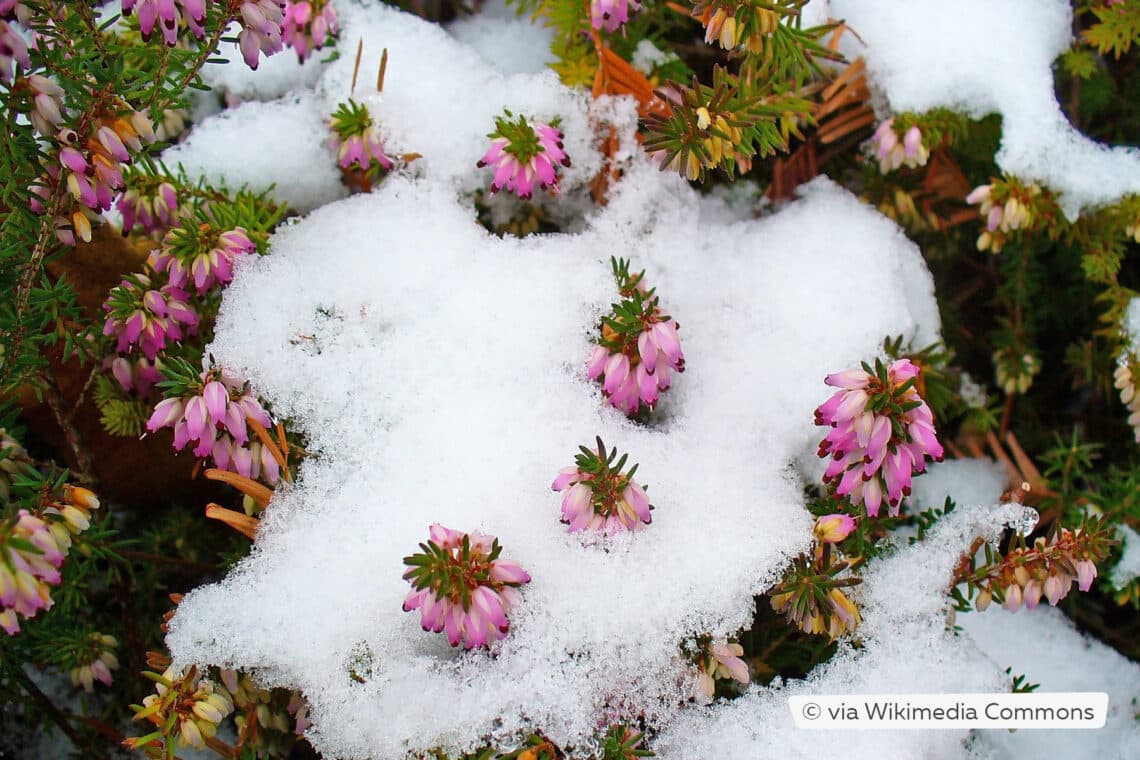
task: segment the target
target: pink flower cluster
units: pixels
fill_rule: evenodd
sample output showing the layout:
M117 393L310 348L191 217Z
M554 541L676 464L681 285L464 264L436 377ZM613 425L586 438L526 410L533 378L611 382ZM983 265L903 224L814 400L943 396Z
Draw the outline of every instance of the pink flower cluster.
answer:
M424 631L445 632L450 644L468 649L488 646L505 637L509 631L508 612L520 602L518 587L531 581L530 575L516 563L499 557L501 550L495 538L479 532L465 533L434 524L430 526L428 542L420 545L422 552L405 558L404 562L410 568L403 576L414 586L402 605L405 611L419 610Z
M335 133L330 139L330 145L337 152L338 164L342 169L349 170L357 169L366 172L371 170L377 165L385 171L391 171L395 162L386 154L384 143L378 129L374 126L370 126L362 133L349 136L343 139Z
M158 369L154 360L143 357L139 357L133 360L122 356L113 356L104 360L105 368L109 368L113 377L118 381L123 390L136 393L141 397L146 397L155 384L162 379L161 373Z
M17 28L0 19L0 82L12 83L14 75L13 64L18 64L24 69L30 68L31 64L27 45Z
M0 626L10 635L15 635L20 629L17 616L32 619L40 609L49 609L53 603L48 586L57 585L60 581L60 569L67 552L66 548L60 547L45 521L22 509L18 513L16 522L7 538L14 538L35 547L35 551L20 548L0 538L0 591Z
M942 460L944 450L937 439L931 410L914 387L921 369L907 359L899 359L886 366L877 361L874 372L868 365L828 376L825 383L841 389L816 410L816 424L832 428L820 445L819 456L832 458L823 478L826 483L838 480L837 494L848 496L854 505L864 504L868 515L876 517L885 496L892 516L898 515L901 500L910 493L912 473L925 472L925 457Z
M33 95L33 109L28 116L37 132L44 137L50 138L55 136L58 128L63 119L62 111L63 105L62 100L64 93L63 89L52 80L38 74L27 76L26 81Z
M152 253L150 262L156 272L165 272L169 277L170 287L181 291L190 290L191 282L200 296L216 286L227 284L232 280L234 261L239 257L255 253L257 248L244 228L239 227L219 233L209 232L212 237L208 239L197 237L186 245L179 245L193 235L197 235L199 230L190 231L180 226L170 231L164 240L163 248Z
M285 44L295 50L300 62L304 62L310 53L323 47L330 37L335 37L338 31L336 10L328 0L310 0L299 2L287 2L285 11L283 37Z
M238 19L243 28L238 37L239 46L246 64L253 70L258 69L260 53L264 53L268 57L282 50L286 4L285 0L246 0L240 7Z
M149 192L137 186L133 186L121 195L117 202L117 207L122 217L122 232L127 235L137 226L145 235L161 235L178 223L180 215L177 193L173 185L168 182L161 182Z
M881 172L885 174L904 166L915 168L925 165L929 157L928 151L923 144L922 132L918 126L911 126L906 132L901 141L894 129L894 119L892 118L881 123L871 138L875 155L879 162Z
M144 40L149 40L157 23L160 27L165 44L172 47L177 43L180 17L196 38L202 39L204 35L204 25L206 14L206 0L122 0L122 8L124 15L130 15L137 5L140 30Z
M570 533L586 530L603 532L607 535L634 530L652 521L651 506L644 487L632 478L632 472L623 474L621 467L611 468L603 448L600 455L574 466L563 468L552 484L552 490L563 493L561 508L561 522L568 524Z
M590 7L591 24L596 29L612 32L629 20L630 10L640 10L641 6L639 0L591 0Z
M661 393L670 387L672 372L684 372L684 358L675 321L647 323L637 338L636 353L619 352L600 344L592 354L587 369L588 378L594 380L602 377L603 391L611 405L629 415L637 413L643 404L651 409L657 402Z
M547 189L554 193L558 192L558 165L569 167L570 161L562 143L563 133L553 126L540 122L531 125L521 115L516 123L500 117L497 122L497 130L490 135L493 139L489 148L477 165L481 167L488 166L493 168L494 174L490 190L495 193L502 189L514 192L522 199L531 199L536 188Z
M44 510L45 519L23 509L19 510L14 523L0 524L0 626L11 636L20 631L19 618L31 619L42 609L50 609L53 603L49 587L60 583L60 569L72 544L72 536L89 528L91 511L99 507L99 501L90 490L67 485L63 487L63 500Z
M277 462L259 442L251 442L246 419L251 418L267 429L272 421L245 381L226 370L214 370L201 373L201 387L194 395L167 398L158 403L146 425L148 431L154 432L167 426L174 429L174 449L181 450L189 443L194 442L193 454L198 457L211 456L218 467L252 478L261 477L268 482L276 482L280 474Z
M112 290L102 307L108 314L102 334L117 338L116 350L123 354L137 346L148 360L152 360L171 342L175 342L196 331L199 318L185 292L168 284L159 289L153 289L151 278L144 274L133 274L122 280L120 285Z

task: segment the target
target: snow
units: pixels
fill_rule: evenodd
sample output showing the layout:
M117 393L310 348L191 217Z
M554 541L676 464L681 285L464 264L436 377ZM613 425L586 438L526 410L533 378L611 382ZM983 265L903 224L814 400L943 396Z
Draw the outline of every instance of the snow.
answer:
M966 505L990 504L996 502L1008 486L1008 474L1002 466L992 459L952 459L930 465L926 474L915 479L910 503L914 506L914 511L942 507L947 497L952 497L957 504Z
M689 710L659 737L653 748L665 759L735 757L786 759L832 757L908 759L966 757L967 730L912 731L816 731L796 729L786 704L790 696L890 693L973 693L1002 691L1009 687L1003 669L979 655L969 639L950 632L946 589L961 552L978 534L994 541L1004 523L1017 519L1024 508L1014 504L998 507L961 506L937 524L924 542L899 548L894 554L870 565L856 590L864 621L859 631L860 647L843 646L834 658L814 670L805 680L768 688L754 686L741 698L703 710Z
M1001 147L995 159L1002 170L1026 181L1036 181L1059 192L1062 208L1071 219L1084 209L1113 203L1126 194L1140 192L1140 152L1131 147L1109 148L1090 139L1073 128L1060 108L1054 89L1052 63L1071 43L1071 10L1069 0L961 0L952 4L937 0L915 0L901 4L892 0L830 0L830 15L844 19L866 44L862 45L853 34L842 37L843 49L849 58L864 55L872 84L884 95L890 110L922 112L944 106L977 118L999 112L1003 118Z
M329 204L273 236L270 256L243 267L228 290L211 353L249 376L279 415L291 417L321 456L306 463L300 485L278 493L252 556L222 583L197 590L184 600L168 641L176 657L257 669L268 682L301 687L312 702L316 745L333 756L396 756L408 749L468 745L479 738L538 726L559 742L587 738L619 696L654 720L667 721L692 689L676 645L686 634L734 632L750 619L752 596L772 584L791 555L807 547L811 525L790 460L819 436L810 423L813 408L827 395L823 375L873 353L886 333L933 338L938 324L931 283L916 249L894 225L825 179L806 186L803 199L760 221L705 221L687 184L644 161L633 161L606 208L579 235L494 239L475 224L470 204L455 192L483 141L476 122L495 111L502 92L488 87L449 139L424 156L422 177L391 177L375 193ZM534 577L499 655L456 655L399 608L406 589L400 562L433 522L493 532ZM602 309L616 296L607 261L611 254L633 255L682 327L689 366L649 427L637 427L603 404L597 387L583 378L590 337ZM584 548L559 525L550 479L595 434L632 455L659 511L651 529L605 550ZM874 295L856 317L837 320L815 306L821 298L840 302L855 291ZM353 651L373 652L369 682L359 685L346 676ZM451 47L451 40L425 28L422 39ZM579 145L574 162L590 165L589 150ZM563 107L576 108L577 97L562 93ZM399 99L385 88L384 107Z
M553 29L543 25L540 21L518 16L513 8L508 8L503 0L491 0L482 4L478 14L459 18L448 25L447 30L458 41L471 48L488 64L503 74L539 74L555 57L550 50L554 35Z
M1140 576L1140 534L1129 526L1122 524L1117 527L1116 538L1122 542L1122 555L1110 572L1109 579L1112 585L1118 589L1122 589Z
M312 53L304 63L300 63L294 51L287 49L279 54L268 57L262 57L256 70L250 69L244 62L236 43L222 44L221 54L228 62L224 64L209 64L201 71L204 83L232 100L273 100L298 89L309 88L315 85L326 65L329 58L335 55L346 57L351 61L355 53L355 39L342 35L337 45L325 47ZM228 36L236 38L241 26L235 22L228 31Z
M1125 337L1129 344L1127 348L1133 353L1140 355L1140 297L1133 297L1129 302L1122 321L1122 329Z
M162 153L166 163L183 163L187 170L236 187L245 184L260 191L274 185L274 196L302 214L345 195L328 141L327 120L338 104L351 96L366 102L379 123L390 155L421 154L410 166L413 173L449 180L468 192L486 186L486 172L475 165L486 149L487 137L504 108L546 122L559 117L565 145L574 162L561 181L564 192L583 191L601 167L601 157L595 150L588 95L563 88L554 72L543 68L533 74L505 74L437 26L390 8L339 3L342 57L326 66L313 92L295 93L271 102L248 102L197 125L184 143ZM390 53L382 96L374 93L377 72L384 48ZM356 40L363 40L362 61L355 90L352 85ZM432 88L423 86L426 72L420 62L432 55Z
M1025 674L1030 682L1040 684L1039 692L1095 691L1109 693L1109 708L1105 727L1095 731L1031 730L979 732L976 755L1001 760L1030 757L1106 758L1140 758L1140 733L1136 723L1140 700L1140 666L1104 644L1079 633L1059 610L1045 606L1013 615L995 605L984 613L960 615L957 621L982 652L1000 668L1012 668L1012 674Z

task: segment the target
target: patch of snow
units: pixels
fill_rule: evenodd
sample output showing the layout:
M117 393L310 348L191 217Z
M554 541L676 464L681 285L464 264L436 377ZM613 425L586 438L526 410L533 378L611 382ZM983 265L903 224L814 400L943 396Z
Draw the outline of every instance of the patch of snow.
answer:
M583 740L609 712L633 708L664 724L692 688L677 643L692 632L730 633L749 622L753 595L770 586L792 554L807 548L811 526L798 481L785 464L818 433L810 424L812 410L826 395L823 376L874 351L885 334L935 331L932 292L918 252L889 221L824 179L806 186L804 199L763 220L716 225L690 213L696 195L681 180L642 161L626 174L609 205L582 234L498 240L478 228L448 182L391 178L373 193L328 205L273 236L271 254L242 266L226 295L211 353L248 376L280 413L294 419L321 457L306 462L301 483L276 495L253 553L222 583L196 590L184 599L167 641L177 658L251 667L269 682L301 687L313 705L314 742L335 757L391 756L441 745L455 748L536 726L558 741ZM402 561L436 520L459 529L491 531L534 577L499 654L456 654L403 610ZM632 255L682 326L688 365L650 427L636 426L607 406L583 372L597 318L616 293L609 272L609 255ZM558 522L558 497L548 489L553 475L596 435L630 453L658 509L654 525L605 551L582 547ZM853 290L878 294L855 319L834 320L815 306L820 299L844 298ZM358 652L371 651L367 684L348 678L350 662Z
M477 52L484 61L503 74L532 74L541 72L556 59L550 49L554 36L553 29L544 25L541 21L518 15L513 8L508 8L503 0L491 0L482 4L478 13L455 20L447 26L448 32L457 40Z
M766 688L754 686L741 698L700 710L690 710L667 729L654 745L659 757L669 760L689 758L740 757L789 760L831 757L913 759L965 757L969 730L907 731L814 731L795 728L787 701L790 696L886 693L975 693L1008 689L1008 679L1001 668L981 656L968 638L956 636L949 629L949 603L946 595L953 570L963 551L977 535L995 541L1005 523L1019 518L1023 508L1015 504L996 507L960 507L935 525L925 541L899 549L896 553L869 565L855 596L862 609L863 624L859 631L860 649L844 645L833 659L815 669L806 679Z
M1113 567L1109 576L1109 580L1115 588L1122 589L1140 576L1140 534L1129 526L1122 524L1117 527L1116 538L1123 542L1123 549L1120 559Z
M864 55L871 82L884 94L891 110L921 112L944 106L977 118L999 112L1003 118L1001 147L995 159L1002 170L1027 181L1036 181L1059 192L1062 208L1072 219L1082 210L1115 202L1126 194L1140 192L1140 152L1132 147L1109 147L1093 141L1073 128L1060 108L1054 90L1052 62L1070 46L1072 20L1069 0L960 0L951 4L938 0L915 0L903 3L887 0L830 0L831 15L846 20L865 45L853 35L844 35L842 49L849 58Z
M204 120L193 128L183 142L163 152L161 158L169 166L182 165L190 176L204 176L210 181L236 189L244 185L256 191L272 189L272 197L301 213L348 195L341 183L335 156L327 144L327 129L322 123L325 113L323 102L309 94L300 94L290 98L269 102L248 102Z
M1079 633L1061 611L1044 605L1034 610L1013 614L994 605L984 613L974 612L958 616L958 623L982 652L1000 668L1012 668L1013 675L1024 674L1029 682L1041 684L1038 692L1092 691L1109 693L1107 724L1099 730L1060 730L978 731L976 737L975 756L1002 760L1031 757L1102 758L1140 758L1140 731L1136 728L1140 713L1140 666L1104 644Z

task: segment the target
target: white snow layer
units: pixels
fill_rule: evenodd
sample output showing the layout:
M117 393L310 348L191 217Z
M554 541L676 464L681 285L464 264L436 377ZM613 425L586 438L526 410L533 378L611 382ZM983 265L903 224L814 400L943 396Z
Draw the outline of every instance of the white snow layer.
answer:
M822 435L811 424L813 408L828 396L824 375L875 355L884 335L902 334L923 345L937 338L938 316L930 277L917 250L893 224L823 177L803 187L802 198L757 221L633 156L604 209L592 211L572 234L498 239L477 226L469 193L489 180L475 165L502 106L542 119L560 117L574 166L564 173L562 203L572 202L601 167L586 97L563 88L550 73L503 75L440 29L389 9L339 3L346 40L364 39L366 67L386 45L391 55L382 103L372 97L392 151L424 154L370 193L345 199L321 134L326 116L349 91L351 60L329 63L315 92L243 106L200 125L177 156L193 171L275 190L297 210L317 209L273 235L270 256L242 262L224 300L210 353L241 373L310 440L299 483L278 488L251 554L226 579L185 596L167 641L176 659L247 668L269 684L301 689L312 704L311 741L330 758L389 758L438 747L455 750L540 729L557 742L581 745L608 722L642 715L663 732L657 749L664 758L789 756L811 746L846 750L847 756L940 757L964 754L961 734L795 734L783 697L798 690L967 691L1005 688L1001 668L979 656L967 638L947 634L944 591L958 554L976 534L992 535L1021 509L994 506L981 488L916 547L905 547L869 568L859 594L864 613L860 650L848 648L803 684L752 690L742 700L701 709L690 702L694 679L677 646L687 634L730 634L750 622L754 595L767 589L812 538L795 460ZM507 638L494 652L457 653L403 610L402 557L414 551L432 523L493 533L532 576ZM630 256L681 326L688 366L645 427L610 409L583 372L599 317L616 296L608 257ZM587 547L564 530L550 481L595 434L632 456L657 508L652 526L622 539Z
M1002 143L996 159L1003 171L1028 181L1036 181L1059 192L1062 207L1071 218L1083 209L1112 203L1127 194L1140 192L1140 152L1131 147L1110 148L1088 138L1071 126L1056 100L1052 62L1071 45L1071 8L1068 0L908 0L830 0L830 15L845 20L866 44L860 44L854 35L844 35L844 49L849 57L864 55L872 82L883 92L892 111L924 111L944 106L977 118L992 113L1002 114ZM813 9L813 18L821 14L821 9Z
M958 622L982 652L1000 668L1011 668L1013 674L1026 674L1030 682L1039 684L1038 692L1106 692L1109 697L1106 726L1098 730L1033 730L976 732L975 756L1003 760L1036 757L1079 758L1140 758L1140 730L1136 727L1140 713L1140 666L1100 642L1080 634L1060 611L1046 606L1012 615L994 604L986 613L959 615Z

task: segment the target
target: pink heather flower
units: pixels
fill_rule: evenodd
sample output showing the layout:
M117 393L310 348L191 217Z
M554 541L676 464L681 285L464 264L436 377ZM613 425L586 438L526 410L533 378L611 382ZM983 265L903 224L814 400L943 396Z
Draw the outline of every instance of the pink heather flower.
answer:
M640 10L641 6L639 0L591 0L590 7L591 24L596 29L612 32L628 21L631 9Z
M599 437L596 452L581 446L581 453L576 456L576 465L562 469L552 484L552 490L564 493L561 508L561 522L568 524L570 532L601 531L607 535L634 530L652 521L651 507L645 488L632 478L637 465L623 473L627 455L617 459L617 449L612 449L607 453Z
M137 187L131 187L118 198L117 207L122 217L122 230L125 235L138 227L143 234L157 236L164 234L172 227L179 223L180 212L176 190L169 182L163 182L148 191Z
M330 37L335 37L338 32L336 9L326 0L313 0L306 2L286 2L283 36L285 45L294 49L300 62L304 62L311 52L322 48Z
M504 188L515 193L522 199L531 199L536 187L558 193L558 165L569 167L570 161L563 148L563 133L553 126L537 121L533 126L521 115L514 123L508 119L512 115L507 111L507 118L497 117L496 130L488 136L492 138L490 146L482 158L476 163L478 167L491 166L494 171L490 192L495 193Z
M60 570L70 542L62 546L57 535L44 520L31 514L28 510L22 509L17 512L16 523L0 524L0 626L11 636L20 631L19 618L33 618L40 609L49 609L53 603L48 586L58 585L61 579ZM31 545L34 550L11 544L11 539L16 539L26 545Z
M330 145L337 154L338 165L346 172L361 172L366 180L365 189L383 172L390 171L394 165L393 159L387 154L378 124L366 105L350 99L339 104L330 121L331 136L329 141Z
M894 119L892 118L881 123L874 133L871 139L874 154L879 162L881 172L885 174L904 166L911 168L921 167L927 163L929 154L923 143L922 132L918 126L911 126L900 140L894 129Z
M1078 562L1076 567L1078 587L1080 591L1085 592L1090 591L1093 580L1097 577L1097 569L1095 564L1091 561L1086 559Z
M243 28L238 37L239 46L246 64L252 69L257 70L260 53L264 53L267 57L275 54L283 49L282 35L284 30L286 0L247 0L241 4L238 20Z
M63 106L62 101L64 91L52 80L38 74L30 75L26 80L33 93L34 106L29 118L37 132L44 137L54 137L63 118L62 111Z
M125 15L129 15L138 5L138 18L143 40L149 40L157 23L160 27L165 45L172 46L176 45L179 28L180 17L198 40L204 37L204 26L207 0L123 0L122 8Z
M111 291L103 306L108 315L104 325L103 334L117 338L116 351L126 353L136 346L152 361L167 345L195 332L198 324L198 313L188 304L188 296L180 290L167 285L158 290L152 289L150 277L143 274L132 274Z
M461 645L466 649L486 647L505 637L509 631L508 612L521 602L517 587L530 582L530 575L515 562L500 558L501 548L495 537L479 533L465 534L437 524L430 527L428 541L420 545L421 552L404 558L404 564L410 567L403 576L413 587L402 604L405 611L419 610L424 631L445 632L452 647Z
M652 409L662 393L670 387L673 372L684 372L684 357L679 338L677 323L661 310L658 299L652 292L645 292L639 287L644 273L628 275L628 261L615 259L612 265L624 299L621 304L615 304L610 316L603 319L600 344L593 352L587 365L587 377L602 382L603 393L611 405L629 415L637 414L643 406Z
M195 395L166 398L158 403L146 425L150 433L169 426L174 432L174 448L180 450L194 442L193 454L198 458L212 457L218 468L235 472L250 478L261 478L274 483L279 476L279 466L267 450L257 441L251 441L246 420L252 418L265 428L272 427L271 419L245 381L227 371L214 369L200 374L201 386Z
M0 20L0 82L11 83L14 75L13 68L14 63L25 69L32 67L27 46L23 38L15 26L9 25L6 21Z
M819 446L819 456L832 459L824 474L824 482L838 481L836 493L848 496L854 505L864 504L869 517L876 517L884 499L889 505L889 514L897 516L901 500L910 493L912 473L925 472L925 457L941 460L944 451L936 436L932 413L914 386L920 369L907 359L899 359L886 366L877 360L874 372L868 365L827 376L825 383L841 389L816 410L816 424L833 428ZM896 432L896 427L902 431L901 438Z
M151 388L163 378L154 361L143 357L133 359L121 356L115 356L104 359L104 368L109 369L112 375L119 383L123 390L135 393L141 397L146 397Z
M256 247L245 229L241 227L219 233L211 229L205 230L192 220L183 225L171 229L163 239L163 249L149 259L151 266L157 271L166 273L169 277L171 287L181 290L189 290L192 286L200 296L218 285L225 285L232 281L234 261L239 257L255 253Z
M832 514L818 518L814 528L814 534L820 542L833 544L842 542L853 532L856 526L855 520L850 516L845 514Z
M15 0L0 0L0 19L9 20L16 19L26 26L32 17L32 11L24 4Z

